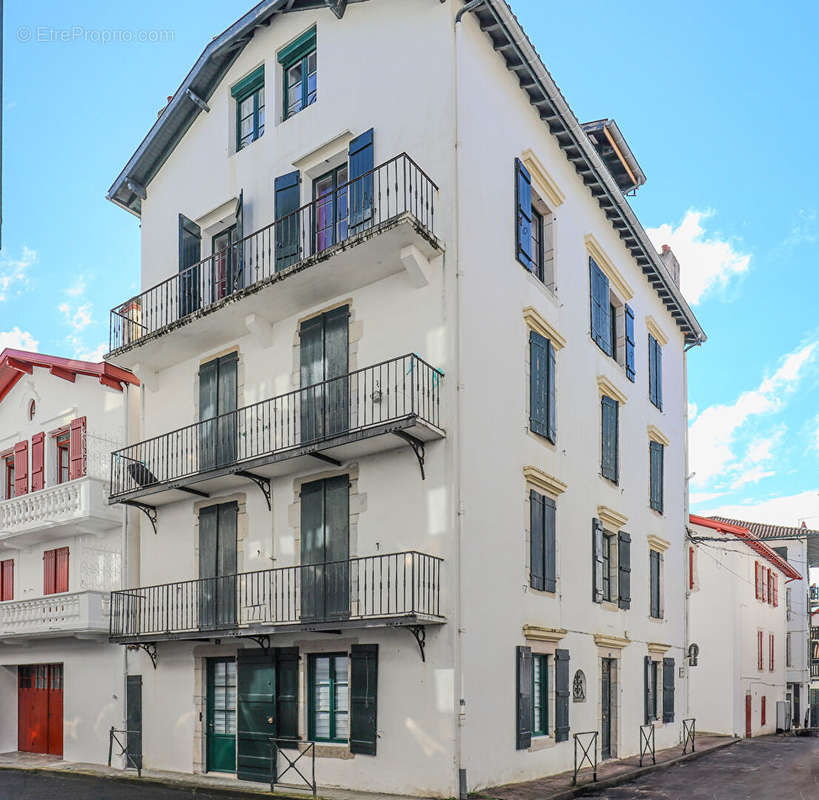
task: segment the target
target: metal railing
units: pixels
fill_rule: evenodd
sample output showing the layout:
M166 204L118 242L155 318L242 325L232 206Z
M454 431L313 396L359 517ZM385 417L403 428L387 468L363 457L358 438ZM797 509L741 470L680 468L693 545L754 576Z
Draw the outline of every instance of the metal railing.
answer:
M819 678L819 659L812 659L810 666L810 675L811 679Z
M650 755L652 759L652 764L656 764L655 751L655 729L653 723L640 726L640 753L639 764L642 768L644 757Z
M315 771L315 742L284 738L271 738L271 781L270 786L271 792L275 791L276 784L281 782L282 777L292 770L311 791L313 796L317 796L317 789ZM311 763L311 778L306 777L297 765L300 760L308 756ZM282 755L287 764L284 770L278 771L278 755ZM293 757L286 751L295 749L298 753Z
M115 640L127 640L132 637L215 631L233 631L245 628L261 629L278 626L416 616L440 617L441 558L414 551L407 551L315 564L294 566L115 591L111 595L110 637Z
M574 744L574 771L572 785L577 785L577 775L586 762L593 770L593 781L597 782L597 768L598 762L597 751L598 731L591 731L587 732L581 732L573 734ZM590 737L585 745L579 737ZM578 764L578 743L581 751L581 758ZM589 753L593 750L592 754Z
M695 750L695 718L689 718L682 721L683 727L683 733L684 743L683 754L687 752L688 745L690 744L692 754Z
M434 236L435 197L439 188L405 152L239 240L226 249L210 255L112 309L110 313L109 352L133 345L154 333L214 306L230 296L273 278L284 271L312 260L321 260L404 214L411 214L428 235Z
M111 766L114 744L116 743L119 749L118 756L125 756L126 760L126 770L130 767L136 769L139 777L141 777L142 759L141 732L122 730L117 730L112 726L109 732L109 743L107 765ZM124 741L118 737L124 736Z
M415 355L410 354L259 402L120 449L111 454L111 499L150 488L280 454L413 416L437 427L440 419L440 382L443 374Z

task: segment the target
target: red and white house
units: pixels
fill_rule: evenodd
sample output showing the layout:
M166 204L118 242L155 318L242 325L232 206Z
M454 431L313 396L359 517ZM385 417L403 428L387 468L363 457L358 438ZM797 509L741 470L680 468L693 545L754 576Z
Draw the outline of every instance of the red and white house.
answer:
M785 702L787 693L786 651L787 627L785 597L786 585L803 577L797 569L747 527L710 518L691 515L689 528L687 589L689 641L698 647L696 665L689 665L689 685L691 709L698 730L747 737L776 732L777 727L777 702Z
M107 730L122 721L122 654L107 642L110 591L123 585L123 511L107 504L108 455L127 437L129 418L136 407L137 379L129 372L104 362L94 363L8 349L0 353L0 638L0 752L16 750L45 753L82 761L103 762L107 756Z

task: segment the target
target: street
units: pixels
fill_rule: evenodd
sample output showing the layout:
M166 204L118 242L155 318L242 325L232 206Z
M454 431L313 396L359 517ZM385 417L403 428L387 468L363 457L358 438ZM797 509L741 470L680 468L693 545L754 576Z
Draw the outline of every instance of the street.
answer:
M659 798L694 800L765 800L782 797L810 799L819 796L819 737L778 737L770 736L741 741L732 746L720 749L696 759L645 776L632 782L586 796L610 800L650 799Z

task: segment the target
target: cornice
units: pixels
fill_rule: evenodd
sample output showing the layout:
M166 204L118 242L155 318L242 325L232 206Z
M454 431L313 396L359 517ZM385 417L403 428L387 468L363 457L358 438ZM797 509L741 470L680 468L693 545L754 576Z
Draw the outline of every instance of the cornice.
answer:
M660 537L650 533L646 538L650 548L661 553L666 551L670 546L670 542Z
M600 268L607 276L611 286L623 301L626 302L634 296L634 291L611 259L606 253L598 241L593 234L590 233L585 235L585 241L586 249Z
M558 642L567 634L567 630L562 628L546 627L535 625L531 625L525 624L523 628L524 637L528 640L540 641L545 642L554 643Z
M538 193L542 195L553 211L564 202L565 196L544 165L531 149L525 149L522 154L522 160L538 190Z
M529 465L523 468L523 474L526 482L531 484L549 496L555 499L567 489L567 484L553 476L548 474L537 467Z
M625 405L627 401L627 396L619 389L613 383L607 376L601 374L597 376L597 384L601 395L606 395L617 401L621 405Z
M600 647L612 649L622 649L629 645L632 641L627 637L619 637L611 634L599 633L594 633L594 643Z
M619 531L628 521L628 517L604 505L598 505L597 510L597 516L603 524L605 529L615 532Z
M654 425L647 425L647 432L650 439L666 447L670 446L670 440Z
M535 309L531 306L528 306L523 309L523 317L525 322L528 327L551 341L552 345L555 350L560 350L565 346L566 342L565 338Z

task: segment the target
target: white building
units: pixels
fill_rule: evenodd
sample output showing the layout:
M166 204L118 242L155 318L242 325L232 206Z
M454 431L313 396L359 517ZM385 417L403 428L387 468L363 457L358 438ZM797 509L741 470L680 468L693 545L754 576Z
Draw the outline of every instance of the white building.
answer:
M791 670L788 665L788 629L786 593L802 579L801 572L743 525L692 515L688 551L688 611L690 640L697 645L697 664L689 669L689 688L692 713L700 731L748 737L777 732L777 702L785 702Z
M107 503L111 451L128 439L128 407L138 382L131 373L113 366L7 349L0 354L0 570L0 742L0 752L16 751L48 753L72 760L104 762L107 756L110 726L122 727L125 682L123 652L108 642L110 591L122 588L124 509Z
M113 599L114 640L144 649L128 656L128 671L143 681L143 749L146 766L268 780L271 736L315 741L319 784L441 797L566 770L573 762L572 732L598 730L604 758L637 753L641 724L655 725L657 748L679 743L685 706L686 348L705 339L678 286L679 268L671 252L655 253L624 196L645 178L612 119L580 126L505 2L372 1L323 3L279 0L260 4L210 42L109 191L109 198L141 219L143 291L112 312L111 361L134 370L143 381L142 440L113 455L112 501L141 502L139 581Z

